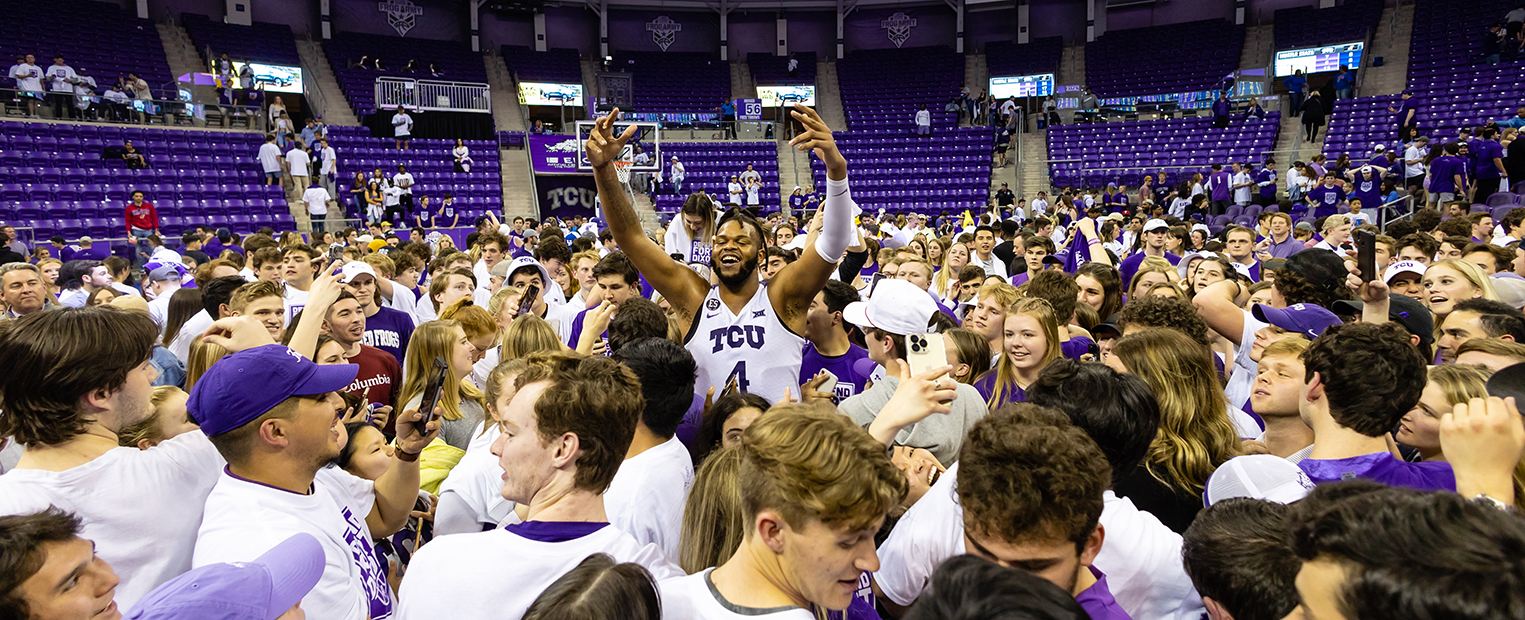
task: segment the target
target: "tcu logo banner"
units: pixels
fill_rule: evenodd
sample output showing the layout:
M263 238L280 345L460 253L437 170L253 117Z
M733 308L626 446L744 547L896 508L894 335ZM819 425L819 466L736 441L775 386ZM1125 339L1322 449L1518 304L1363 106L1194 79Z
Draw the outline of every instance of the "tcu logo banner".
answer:
M650 22L646 22L646 30L652 33L653 40L664 52L676 39L676 34L682 30L682 24L672 20L664 15L660 15Z
M898 49L909 39L911 29L917 25L917 20L910 17L903 12L897 12L880 22L880 27L886 30L890 41L894 43Z
M378 4L378 11L385 13L388 19L388 23L398 32L399 36L405 36L416 24L416 18L424 13L423 8L414 4L409 0L386 0Z

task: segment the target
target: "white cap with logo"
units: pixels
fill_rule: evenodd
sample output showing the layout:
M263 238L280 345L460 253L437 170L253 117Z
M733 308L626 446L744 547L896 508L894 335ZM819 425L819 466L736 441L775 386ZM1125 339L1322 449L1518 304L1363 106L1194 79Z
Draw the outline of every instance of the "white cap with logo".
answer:
M920 289L908 281L895 279L882 279L875 285L869 300L849 303L842 311L844 320L860 327L877 329L891 334L902 335L927 332L929 322L938 310L936 304L926 290Z

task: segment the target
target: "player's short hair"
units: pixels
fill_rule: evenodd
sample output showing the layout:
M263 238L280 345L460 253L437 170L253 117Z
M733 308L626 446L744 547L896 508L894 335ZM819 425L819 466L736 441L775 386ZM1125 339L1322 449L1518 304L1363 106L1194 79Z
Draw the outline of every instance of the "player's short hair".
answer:
M1096 443L1058 411L1027 403L1016 403L999 408L972 426L959 451L960 472L956 489L964 514L964 528L969 533L1011 542L1068 541L1083 549L1089 536L1096 530L1103 507L1103 494L1111 480L1111 468Z
M564 263L570 261L572 257L572 252L566 241L559 235L551 235L543 234L535 247L533 254L535 259L543 263L550 260L560 260ZM504 246L506 252L508 246Z
M1498 272L1512 272L1515 255L1515 250L1505 248L1487 243L1469 243L1463 250L1463 257L1476 253L1486 253L1493 257Z
M619 306L619 310L611 320L608 329L608 347L611 355L616 355L626 344L649 338L662 338L668 335L668 319L659 306L643 297L633 296Z
M986 276L985 270L981 267L977 265L966 265L960 269L958 276L958 282L983 281Z
M776 510L791 527L799 528L816 519L830 526L844 524L856 531L876 527L880 519L901 502L908 490L906 478L888 458L884 446L842 414L800 405L772 408L743 432L742 460L739 478L744 516L749 524L763 510Z

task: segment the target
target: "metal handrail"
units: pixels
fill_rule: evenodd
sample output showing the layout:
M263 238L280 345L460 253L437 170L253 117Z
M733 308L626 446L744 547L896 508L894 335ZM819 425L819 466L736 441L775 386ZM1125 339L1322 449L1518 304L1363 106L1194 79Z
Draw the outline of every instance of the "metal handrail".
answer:
M1410 218L1417 212L1414 206L1415 196L1411 194L1400 197L1395 200L1384 203L1378 207L1379 228L1385 233L1390 224ZM1393 205L1403 202L1409 203L1407 212L1395 217L1390 220L1386 219L1387 214Z

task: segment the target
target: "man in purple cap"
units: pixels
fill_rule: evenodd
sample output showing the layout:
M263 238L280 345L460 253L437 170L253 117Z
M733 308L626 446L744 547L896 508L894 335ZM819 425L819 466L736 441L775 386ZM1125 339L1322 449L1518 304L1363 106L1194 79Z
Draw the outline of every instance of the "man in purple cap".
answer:
M352 364L319 366L286 346L265 344L224 357L196 383L186 407L228 463L206 502L193 558L193 565L253 561L295 533L311 533L323 546L327 566L319 583L305 600L314 618L382 620L393 616L394 606L385 566L379 563L370 540L391 535L402 528L415 503L419 487L418 454L438 434L439 420L424 423L425 416L414 409L396 417L397 438L390 468L372 483L327 465L339 456L344 404L337 392L347 388L359 370Z
M1255 304L1252 311L1255 319L1269 325L1269 329L1298 335L1310 340L1316 339L1329 327L1341 324L1340 318L1328 309L1311 304L1300 303L1283 308L1277 308L1264 304ZM1278 340L1281 338L1268 337L1267 340Z
M1298 464L1311 480L1320 484L1363 477L1391 485L1427 490L1455 490L1456 485L1450 464L1437 461L1406 463L1392 456L1385 437L1418 402L1427 380L1425 360L1410 343L1409 334L1397 325L1358 323L1331 327L1318 337L1304 354L1305 372L1303 393L1299 405L1301 417L1314 432L1314 447L1309 457Z
M323 545L309 533L296 533L250 562L210 564L190 571L164 584L149 594L125 617L134 620L302 620L306 617L299 603L317 584L326 570Z

